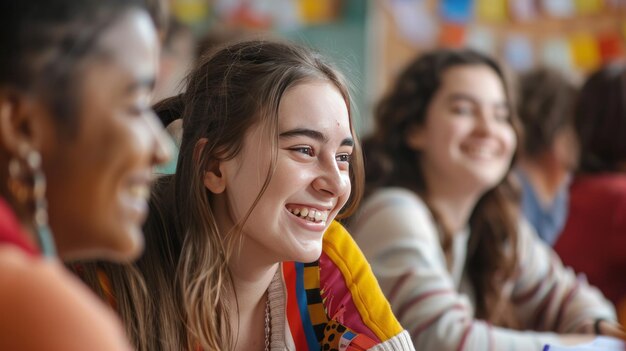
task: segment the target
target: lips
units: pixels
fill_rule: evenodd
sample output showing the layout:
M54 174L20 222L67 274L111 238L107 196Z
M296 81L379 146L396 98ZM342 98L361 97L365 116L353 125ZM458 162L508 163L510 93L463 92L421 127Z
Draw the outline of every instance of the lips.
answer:
M147 201L149 197L150 193L150 188L148 184L133 184L128 188L128 192L131 197L138 200L142 199L145 201Z
M143 222L148 212L148 202L150 195L151 178L150 173L142 172L141 173L137 173L129 177L124 188L122 189L121 198L123 207L128 216L139 223Z
M479 145L473 144L475 145L466 145L462 147L462 151L466 154L470 156L478 159L487 160L491 160L500 157L500 153L499 149L494 147L490 145Z

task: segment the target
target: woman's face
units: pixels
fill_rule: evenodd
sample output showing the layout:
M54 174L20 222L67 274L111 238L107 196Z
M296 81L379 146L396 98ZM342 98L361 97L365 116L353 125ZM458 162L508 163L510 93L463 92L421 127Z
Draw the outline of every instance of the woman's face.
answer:
M510 113L503 84L496 72L484 65L463 65L450 68L443 74L440 88L433 97L428 107L425 124L410 132L407 137L407 142L413 149L421 151L421 163L428 189L447 192L454 196L475 192L482 193L498 184L509 170L516 145L516 136L509 117Z
M350 160L354 144L347 107L342 95L333 84L323 81L300 83L286 91L280 103L278 120L279 130L278 153L275 171L268 186L244 227L244 244L256 255L263 256L263 260L270 263L289 260L308 262L318 259L321 254L322 238L324 232L347 201L351 192L351 184L349 174ZM237 157L220 165L220 170L225 181L225 191L220 195L223 206L214 202L214 207L220 229L227 228L243 218L260 192L269 168L272 147L266 131L261 126L254 126L246 136L243 149Z
M64 258L98 257L125 260L136 257L143 248L142 224L147 214L147 203L152 167L169 159L171 145L150 107L149 102L157 68L158 44L154 27L148 15L139 11L129 11L102 34L97 45L103 54L86 59L79 81L77 132L73 137L64 137L52 120L40 148L48 183L47 193L50 221L60 255Z

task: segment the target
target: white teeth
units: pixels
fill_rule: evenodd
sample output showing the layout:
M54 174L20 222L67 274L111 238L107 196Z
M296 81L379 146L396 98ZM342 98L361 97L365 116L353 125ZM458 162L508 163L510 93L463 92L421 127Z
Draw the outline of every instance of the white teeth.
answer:
M315 209L301 208L295 208L293 209L288 209L291 213L301 218L314 222L325 222L328 217L328 211L320 211Z
M134 185L129 188L129 193L132 197L139 198L148 199L149 197L150 191L148 186L142 185Z
M495 156L495 152L489 148L477 146L472 146L474 147L467 147L466 150L469 154L472 154L482 158L488 158L493 157Z

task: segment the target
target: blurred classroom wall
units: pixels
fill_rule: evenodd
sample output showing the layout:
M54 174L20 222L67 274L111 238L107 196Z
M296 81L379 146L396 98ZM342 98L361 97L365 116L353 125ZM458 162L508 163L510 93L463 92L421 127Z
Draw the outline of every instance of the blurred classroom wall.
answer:
M371 131L372 108L398 72L410 59L421 52L438 47L470 47L492 55L504 62L515 71L522 72L540 65L555 67L578 80L604 63L625 58L626 22L626 0L171 0L172 14L182 23L188 24L198 39L213 28L243 28L247 30L281 36L316 48L332 60L352 82L357 131L362 135Z

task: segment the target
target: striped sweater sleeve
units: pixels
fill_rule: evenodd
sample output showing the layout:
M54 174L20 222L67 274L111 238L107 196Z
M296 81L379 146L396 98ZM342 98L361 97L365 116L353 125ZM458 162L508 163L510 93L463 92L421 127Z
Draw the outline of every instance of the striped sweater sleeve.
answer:
M522 332L495 327L474 318L473 306L469 298L457 292L453 279L447 269L445 259L432 218L422 201L407 190L386 190L382 196L376 196L367 202L351 228L353 235L372 266L373 270L399 321L409 332L417 350L542 350L544 344L559 344L557 335L550 332ZM580 330L591 315L612 318L612 312L599 295L585 284L577 281L571 272L564 269L549 249L539 245L526 233L521 243L523 272L509 289L510 293L515 298L520 317L526 321L529 329L562 332Z

